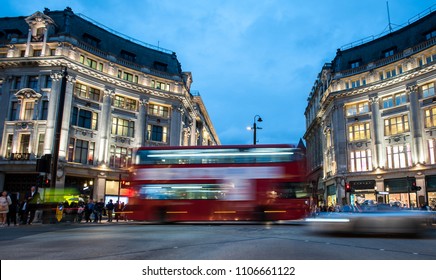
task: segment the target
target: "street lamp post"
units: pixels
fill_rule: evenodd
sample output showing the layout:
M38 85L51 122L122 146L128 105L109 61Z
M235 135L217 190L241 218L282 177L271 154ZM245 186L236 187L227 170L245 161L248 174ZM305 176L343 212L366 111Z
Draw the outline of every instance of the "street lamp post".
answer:
M257 129L261 129L261 127L257 127L257 122L261 122L263 121L261 117L259 115L255 115L254 117L253 126L253 145L256 145L257 139ZM257 116L257 121L256 119Z

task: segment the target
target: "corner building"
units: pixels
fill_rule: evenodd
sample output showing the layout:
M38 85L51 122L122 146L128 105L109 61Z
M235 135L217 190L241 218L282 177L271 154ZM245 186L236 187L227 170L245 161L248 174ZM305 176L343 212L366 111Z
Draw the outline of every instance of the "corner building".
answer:
M306 121L306 132L304 137L306 141L309 174L308 178L314 189L319 205L342 205L374 201L410 207L418 207L427 202L433 209L436 205L436 97L435 93L436 71L436 13L429 10L411 19L409 23L367 42L359 42L337 50L337 54L331 63L326 63L322 68L310 93L305 113Z
M200 95L196 92L191 91L192 76L190 72L183 72L175 52L152 46L120 34L80 14L75 14L69 7L62 11L50 11L38 12L26 17L12 17L0 18L0 140L0 188L15 193L23 193L36 183L41 175L55 178L55 189L72 189L97 199L118 195L120 179L125 177L135 155L135 148L142 146L179 146L220 145L219 140ZM57 160L49 174L36 172L36 162L45 155L52 155L52 161Z

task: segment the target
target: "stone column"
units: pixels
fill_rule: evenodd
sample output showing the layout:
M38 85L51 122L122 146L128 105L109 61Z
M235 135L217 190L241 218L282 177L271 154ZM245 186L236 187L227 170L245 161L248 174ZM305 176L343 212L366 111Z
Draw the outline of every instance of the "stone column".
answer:
M95 182L94 186L93 199L99 201L100 199L104 199L105 193L106 176L104 175L105 176L98 175L97 178L97 182Z
M61 89L62 72L52 72L50 76L52 80L52 87L51 92L47 94L49 102L46 129L44 141L44 145L43 152L45 154L51 154L54 141L55 137L55 128L57 112L57 106Z
M147 129L146 124L147 107L149 102L149 98L144 98L139 100L139 105L138 116L135 129L136 131L135 139L136 139L135 143L136 147L140 147L145 145L145 138L146 140L145 134Z
M182 135L183 117L184 111L183 107L180 105L178 106L173 106L172 109L171 123L170 132L170 145L173 146L179 146L181 145Z
M99 163L108 164L109 141L111 129L112 122L111 113L111 109L112 99L115 94L115 89L107 87L104 91L103 101L103 105L101 113L99 129L100 135L100 141L98 155L98 159Z
M23 56L27 57L29 56L31 43L32 31L30 28L28 31L28 37L25 51L25 55Z
M68 152L69 133L70 121L71 119L72 103L74 92L74 85L76 81L75 77L71 75L67 75L67 82L66 86L64 104L60 104L60 106L64 106L63 116L62 121L61 131L59 147L59 160L62 161L66 160L66 156Z
M412 143L412 147L411 147L413 163L423 163L425 160L425 156L423 147L422 126L422 121L420 111L418 91L418 87L416 84L407 85L406 91L408 94L410 107L409 124L411 131Z
M47 46L48 30L47 26L46 28L45 26L44 31L43 45L42 49L41 56L45 56L45 54Z
M377 94L376 94L369 97L369 103L371 107L371 111L372 113L371 117L373 126L373 133L372 138L374 149L374 153L372 158L373 162L372 162L374 169L381 167L385 165L385 154L383 151L382 147L384 131L384 125L381 121L380 111L379 104L379 98Z
M195 113L191 113L190 116L191 119L190 124L190 136L191 134L189 145L194 146L198 145L197 144L197 136L198 138L197 131L197 125Z

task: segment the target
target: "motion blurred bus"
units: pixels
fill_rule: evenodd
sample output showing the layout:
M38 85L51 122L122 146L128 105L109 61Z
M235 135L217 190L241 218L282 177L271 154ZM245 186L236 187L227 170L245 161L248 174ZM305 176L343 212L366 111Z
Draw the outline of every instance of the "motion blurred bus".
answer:
M309 187L305 180L305 157L301 150L291 145L230 145L228 146L163 147L143 147L138 149L127 188L129 193L128 218L132 220L143 221L173 222L182 221L230 221L293 220L305 218L309 215L311 203Z

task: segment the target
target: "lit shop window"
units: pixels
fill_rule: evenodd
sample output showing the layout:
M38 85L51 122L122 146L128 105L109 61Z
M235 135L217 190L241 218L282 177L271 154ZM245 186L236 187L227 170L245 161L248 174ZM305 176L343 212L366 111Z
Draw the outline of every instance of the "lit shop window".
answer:
M349 141L365 140L370 139L370 124L368 123L357 123L359 124L354 124L349 126L348 129Z
M350 154L350 171L353 172L371 171L372 169L372 159L371 150L367 149L368 150L351 151Z
M386 148L387 152L387 160L388 168L394 169L399 168L404 168L411 167L412 165L412 159L411 155L410 144L405 144L403 145L399 145L389 146Z
M356 115L367 113L369 112L369 106L368 102L364 101L366 102L361 102L356 104L348 105L346 107L346 112L347 116L351 116Z
M404 115L402 116L395 117L388 119L387 118L384 122L385 136L389 136L398 134L410 131L408 117L408 115Z

